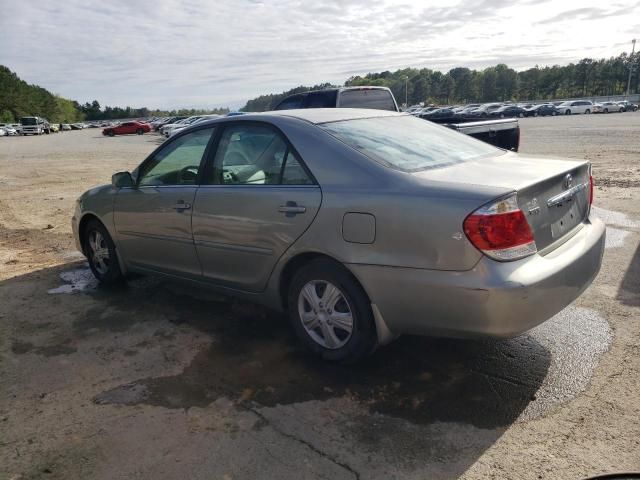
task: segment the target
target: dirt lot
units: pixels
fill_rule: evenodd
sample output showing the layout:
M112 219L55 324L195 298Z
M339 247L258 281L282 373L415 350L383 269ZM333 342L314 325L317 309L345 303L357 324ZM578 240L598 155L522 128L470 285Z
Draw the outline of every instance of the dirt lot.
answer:
M595 212L609 225L604 267L592 287L573 305L531 333L509 341L467 341L403 337L357 367L339 367L322 364L299 349L283 318L259 308L156 279L135 278L124 288L108 290L96 288L72 242L70 220L76 197L91 185L110 182L111 172L134 168L160 141L155 135L104 138L97 129L26 138L0 138L0 478L95 479L134 478L250 479L257 478L405 479L444 478L574 479L605 472L640 469L640 113L522 119L522 151L532 154L592 159L597 183Z

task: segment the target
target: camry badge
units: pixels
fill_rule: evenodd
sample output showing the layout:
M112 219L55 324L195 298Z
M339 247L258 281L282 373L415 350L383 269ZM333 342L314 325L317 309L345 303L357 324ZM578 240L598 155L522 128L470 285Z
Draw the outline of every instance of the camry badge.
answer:
M566 190L571 188L573 184L573 178L571 174L569 173L564 177L563 184L564 189Z

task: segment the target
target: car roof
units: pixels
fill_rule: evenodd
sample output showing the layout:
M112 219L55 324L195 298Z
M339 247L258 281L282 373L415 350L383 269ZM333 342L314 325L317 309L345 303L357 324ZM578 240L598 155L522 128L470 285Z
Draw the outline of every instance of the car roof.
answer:
M315 124L357 119L379 117L402 116L407 116L408 114L401 112L397 112L382 110L366 109L344 108L317 108L312 109L296 109L272 111L227 117L200 122L198 125L202 125L210 123L219 123L223 121L251 121L269 119L275 117L286 117L295 118Z

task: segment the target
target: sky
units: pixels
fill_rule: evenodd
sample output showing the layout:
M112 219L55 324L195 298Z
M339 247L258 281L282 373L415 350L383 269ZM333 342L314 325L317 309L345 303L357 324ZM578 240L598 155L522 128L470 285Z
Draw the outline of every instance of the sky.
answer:
M503 62L519 71L537 65L567 64L585 57L602 58L630 51L632 38L640 38L640 0L475 0L471 1L335 0L100 0L0 0L0 61L26 81L82 103L96 99L103 105L160 108L210 108L220 106L240 107L249 99L264 93L278 93L296 86L329 82L340 84L353 75L410 67L446 70L458 66L481 68Z

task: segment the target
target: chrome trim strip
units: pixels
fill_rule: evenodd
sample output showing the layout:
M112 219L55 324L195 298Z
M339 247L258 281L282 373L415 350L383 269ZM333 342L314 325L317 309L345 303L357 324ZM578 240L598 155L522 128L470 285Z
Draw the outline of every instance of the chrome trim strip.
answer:
M550 208L559 204L561 204L572 199L577 193L589 187L589 183L584 183L575 186L547 200L547 206Z
M192 238L183 237L179 237L160 235L153 235L144 233L122 230L117 231L118 235L123 235L155 240L170 241L180 243L189 244L193 245L193 241Z

